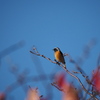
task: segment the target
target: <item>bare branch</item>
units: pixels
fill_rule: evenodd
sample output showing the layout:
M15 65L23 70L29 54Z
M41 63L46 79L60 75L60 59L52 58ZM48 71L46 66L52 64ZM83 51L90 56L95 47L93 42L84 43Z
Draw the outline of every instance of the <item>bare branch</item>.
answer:
M56 84L52 83L51 84L51 85L58 89L60 91L64 92L64 90L58 87Z
M94 97L94 95L89 92L88 91L84 86L79 78L70 72L71 72L64 68L64 66L62 64L60 64L54 61L53 61L49 58L43 55L40 54L32 51L30 51L31 53L41 57L40 56L50 61L51 62L55 64L57 64L61 67L70 75L75 78L80 84L82 88L86 93L89 94L91 97L93 97L95 100L98 100L98 98ZM53 84L53 86L56 86ZM73 61L75 63L74 60ZM68 55L67 55L68 56ZM70 57L70 56L69 56ZM71 59L71 58L70 59ZM57 87L56 88L57 88Z

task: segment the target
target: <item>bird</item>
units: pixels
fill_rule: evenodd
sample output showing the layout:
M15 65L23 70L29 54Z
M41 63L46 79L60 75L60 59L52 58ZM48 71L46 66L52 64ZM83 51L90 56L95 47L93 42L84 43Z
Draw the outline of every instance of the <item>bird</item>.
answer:
M66 69L66 65L63 53L61 51L58 47L56 47L52 50L54 50L54 54L55 58L58 62L61 62L64 66L65 70Z

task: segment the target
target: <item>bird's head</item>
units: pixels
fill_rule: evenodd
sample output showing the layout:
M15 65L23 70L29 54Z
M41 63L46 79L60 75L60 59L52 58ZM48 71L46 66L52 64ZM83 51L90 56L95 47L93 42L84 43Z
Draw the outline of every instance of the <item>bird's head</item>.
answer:
M57 47L56 46L53 50L55 51L53 52L59 51L61 50Z

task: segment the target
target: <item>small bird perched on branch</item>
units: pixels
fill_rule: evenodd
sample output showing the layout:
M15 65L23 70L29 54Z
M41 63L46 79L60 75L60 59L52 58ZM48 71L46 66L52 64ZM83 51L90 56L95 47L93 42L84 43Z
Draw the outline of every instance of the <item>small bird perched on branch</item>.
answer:
M66 70L66 66L64 56L60 49L57 47L52 50L54 50L54 54L55 58L58 62L61 62L64 66L64 67Z

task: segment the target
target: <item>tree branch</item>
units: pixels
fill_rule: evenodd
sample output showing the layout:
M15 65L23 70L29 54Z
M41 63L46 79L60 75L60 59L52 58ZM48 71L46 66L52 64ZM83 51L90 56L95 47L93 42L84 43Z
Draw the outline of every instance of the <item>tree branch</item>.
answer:
M66 69L65 69L63 65L54 61L53 61L49 58L43 55L42 56L39 52L35 52L31 51L29 52L38 56L40 56L46 59L55 64L57 64L61 67L70 75L76 79L80 84L83 90L93 98L96 100L98 100L98 98L94 97L94 95L89 92L88 91L84 86L79 78ZM34 49L33 48L33 50L34 50Z

